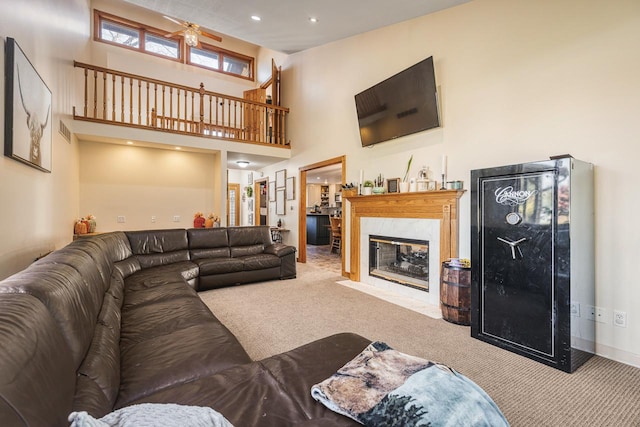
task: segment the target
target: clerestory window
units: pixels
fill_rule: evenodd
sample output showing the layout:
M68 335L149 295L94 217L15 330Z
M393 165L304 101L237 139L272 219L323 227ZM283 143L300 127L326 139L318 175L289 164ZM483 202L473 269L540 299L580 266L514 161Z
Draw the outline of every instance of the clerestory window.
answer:
M207 44L201 41L199 47L190 47L185 45L182 36L178 35L166 37L163 30L157 29L103 12L95 10L94 26L95 30L95 40L123 47L129 49L185 63L218 72L254 81L254 58Z

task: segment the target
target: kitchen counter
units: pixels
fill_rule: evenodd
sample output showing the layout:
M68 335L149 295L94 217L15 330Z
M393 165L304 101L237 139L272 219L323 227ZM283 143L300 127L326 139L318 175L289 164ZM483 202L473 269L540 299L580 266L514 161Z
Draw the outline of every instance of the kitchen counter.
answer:
M307 238L307 244L314 245L328 245L330 238L330 222L328 214L318 214L308 213L306 218Z

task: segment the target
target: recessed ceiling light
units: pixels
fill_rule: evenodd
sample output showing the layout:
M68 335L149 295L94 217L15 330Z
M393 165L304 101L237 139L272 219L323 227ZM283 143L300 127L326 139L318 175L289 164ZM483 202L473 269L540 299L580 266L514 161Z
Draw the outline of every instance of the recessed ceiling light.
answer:
M257 21L261 21L261 17L257 15L252 15L251 18L252 20Z
M250 163L248 161L244 161L240 160L241 161L236 161L236 163L239 167L244 168L246 168Z
M131 141L127 141L128 146L129 145L133 145L134 143Z
M312 23L317 23L318 21L319 20L315 17L309 17L309 21Z
M181 150L181 147L175 147L176 150Z

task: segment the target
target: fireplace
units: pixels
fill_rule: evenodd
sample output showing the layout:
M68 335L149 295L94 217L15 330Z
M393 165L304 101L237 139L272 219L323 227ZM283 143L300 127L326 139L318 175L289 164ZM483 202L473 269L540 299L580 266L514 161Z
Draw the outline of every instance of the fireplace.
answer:
M389 281L423 291L429 292L429 242L425 240L419 240L404 238L369 235L369 276L377 277Z

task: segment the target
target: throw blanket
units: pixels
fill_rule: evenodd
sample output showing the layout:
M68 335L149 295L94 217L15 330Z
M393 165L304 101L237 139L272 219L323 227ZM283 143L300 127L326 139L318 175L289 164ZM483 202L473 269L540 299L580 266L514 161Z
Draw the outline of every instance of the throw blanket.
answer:
M110 413L99 419L95 419L85 411L73 412L69 415L70 427L233 427L231 423L221 414L208 407L189 406L174 404L157 404L145 403L122 408Z
M399 352L380 342L374 342L329 378L311 388L312 397L334 411L349 417L364 425L373 427L388 426L437 426L464 427L468 426L509 427L508 422L491 398L478 386L466 377L443 365Z

